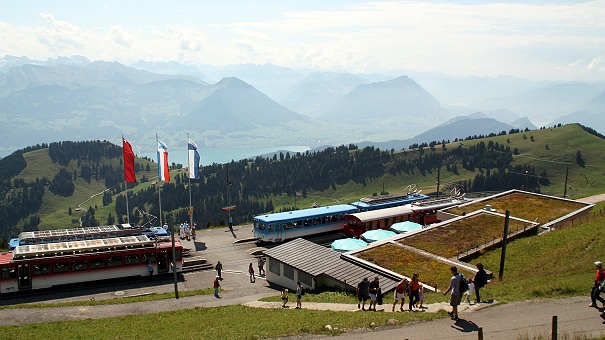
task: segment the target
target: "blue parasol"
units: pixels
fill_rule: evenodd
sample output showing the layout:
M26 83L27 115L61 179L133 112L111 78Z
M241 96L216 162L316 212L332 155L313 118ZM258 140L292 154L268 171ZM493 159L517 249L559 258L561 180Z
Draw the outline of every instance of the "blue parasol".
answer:
M377 229L375 230L370 230L365 232L361 235L362 239L368 242L373 242L382 240L396 235L397 234L391 231L381 229Z
M390 228L390 230L395 232L399 234L408 232L422 228L422 225L411 221L403 221L405 222L400 222L393 224Z
M332 242L331 247L334 250L340 252L346 252L359 249L364 247L368 244L364 241L359 239L352 238L348 238L346 239L339 239Z

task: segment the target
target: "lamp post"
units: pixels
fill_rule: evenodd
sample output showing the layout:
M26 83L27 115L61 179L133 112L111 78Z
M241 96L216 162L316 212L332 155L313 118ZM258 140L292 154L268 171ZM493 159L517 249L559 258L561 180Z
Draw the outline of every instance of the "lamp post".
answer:
M529 190L528 189L528 170L526 170L525 173L525 191Z

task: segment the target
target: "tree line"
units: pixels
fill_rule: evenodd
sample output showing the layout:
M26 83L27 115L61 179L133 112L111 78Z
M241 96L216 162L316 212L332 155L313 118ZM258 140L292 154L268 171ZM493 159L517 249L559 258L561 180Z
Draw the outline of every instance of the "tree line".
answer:
M544 171L538 175L531 166L512 166L513 154L519 152L507 145L491 141L450 148L443 141L417 145L403 152L386 151L373 147L359 148L353 144L327 148L320 151L277 154L273 156L203 166L200 170L202 178L191 182L191 198L194 211L194 222L199 226L226 224L228 214L222 208L232 205L238 206L231 213L237 223L251 221L253 216L275 210L272 199L278 195L305 195L309 192L332 190L351 181L364 185L388 173L393 175L402 174L426 176L441 168L457 175L461 169L477 174L471 179L460 180L456 185L466 191L503 190L517 188L540 192L540 186L549 185L548 174ZM140 182L135 184L123 182L122 148L105 141L61 142L47 145L51 160L63 166L52 179L41 178L31 183L11 179L26 167L23 152L44 148L42 145L18 151L0 161L0 168L5 177L0 177L0 233L15 235L16 225L21 221L20 229L35 229L39 220L36 216L46 189L57 195L70 196L74 192L73 181L81 177L85 182L102 181L110 190L103 195L103 205L108 205L115 201L115 215L95 216L95 208L89 207L81 218L82 225L124 223L127 215L125 191L147 180L145 173L150 171L150 162L135 162L135 172ZM178 171L171 182L162 183L162 219L172 224L189 221L189 182L186 171ZM131 224L146 224L159 211L158 186L154 185L141 190L128 191ZM78 169L70 172L66 168L73 160Z

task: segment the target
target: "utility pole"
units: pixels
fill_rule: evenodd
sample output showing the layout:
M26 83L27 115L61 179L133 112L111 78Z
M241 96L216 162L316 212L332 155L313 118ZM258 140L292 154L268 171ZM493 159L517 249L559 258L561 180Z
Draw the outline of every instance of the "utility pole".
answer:
M508 233L509 225L510 211L506 210L505 220L504 231L502 241L502 247L500 263L499 276L499 281L502 281L503 277L505 260L506 253L506 249Z
M523 190L527 191L528 189L528 175L529 173L527 169L525 172L525 189Z
M439 198L440 188L440 167L436 170L438 170L437 175L437 198Z
M567 187L568 183L568 175L569 167L567 167L566 170L565 180L564 189L563 198L566 198Z

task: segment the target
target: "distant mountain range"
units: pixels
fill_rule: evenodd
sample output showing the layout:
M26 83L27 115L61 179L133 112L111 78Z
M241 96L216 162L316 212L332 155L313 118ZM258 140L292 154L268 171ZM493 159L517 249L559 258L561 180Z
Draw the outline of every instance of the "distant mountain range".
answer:
M42 61L6 56L0 60L0 116L3 120L0 130L4 137L0 142L0 155L5 155L22 147L59 140L85 140L96 139L117 141L123 133L140 145L154 149L155 133L168 142L183 139L182 134L190 133L200 147L281 147L291 145L317 146L362 143L408 147L412 143L445 140L521 128L560 123L579 122L605 134L605 127L601 120L605 99L605 83L541 83L513 77L483 78L474 77L460 78L411 72L407 75L354 74L341 72L311 72L295 70L275 65L232 65L221 67L205 65L184 65L174 62L152 63L140 61L129 67L116 62L91 61L81 56L56 58Z

